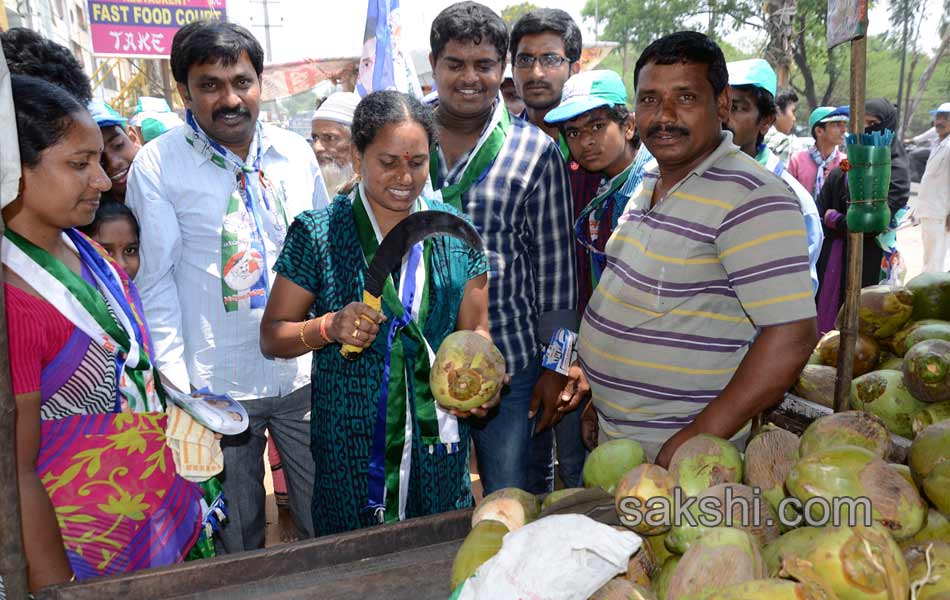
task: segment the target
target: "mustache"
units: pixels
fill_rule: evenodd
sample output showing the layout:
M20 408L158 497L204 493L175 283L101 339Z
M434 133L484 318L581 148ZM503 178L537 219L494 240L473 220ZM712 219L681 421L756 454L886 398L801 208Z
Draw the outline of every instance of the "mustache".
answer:
M652 125L647 130L647 137L652 137L660 133L668 133L686 136L690 135L689 129L683 126L675 125Z
M216 120L222 117L231 116L237 116L250 117L250 112L245 108L238 107L234 108L223 108L213 111L211 119Z
M543 80L529 80L524 83L524 88L535 87L542 87L547 89L551 89L552 85L548 82Z

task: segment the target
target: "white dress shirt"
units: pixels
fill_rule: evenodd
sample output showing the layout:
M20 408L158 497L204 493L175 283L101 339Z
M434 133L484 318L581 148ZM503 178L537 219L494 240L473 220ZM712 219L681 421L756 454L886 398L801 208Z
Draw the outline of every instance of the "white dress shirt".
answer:
M310 382L310 354L289 360L265 358L259 347L259 332L263 309L245 308L226 313L222 298L220 273L222 220L235 184L235 174L214 164L186 142L187 126L178 127L144 146L134 160L129 179L126 202L139 220L141 265L135 281L139 289L154 342L156 362L163 375L181 389L208 387L215 393L229 393L236 401L287 395ZM262 137L262 166L271 181L285 190L285 211L289 223L302 211L326 207L328 199L321 173L310 145L295 133L264 125ZM273 267L281 250L271 238L270 229L265 227L263 235L271 287L275 277ZM256 156L256 140L247 156Z
M950 212L950 134L933 147L921 179L918 197L914 205L916 215L921 218L946 219Z

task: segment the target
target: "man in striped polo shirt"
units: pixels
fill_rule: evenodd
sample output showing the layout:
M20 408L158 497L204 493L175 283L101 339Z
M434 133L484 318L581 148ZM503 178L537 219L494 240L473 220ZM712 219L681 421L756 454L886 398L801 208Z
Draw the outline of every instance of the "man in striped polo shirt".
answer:
M731 102L725 59L717 44L697 32L680 32L655 41L641 55L635 69L637 127L659 167L648 171L606 246L607 266L584 315L579 337L579 360L592 390L601 439L625 437L639 440L656 463L666 467L676 447L699 432L736 439L753 416L779 402L805 364L817 337L805 231L798 202L786 184L741 152L721 126L729 119Z

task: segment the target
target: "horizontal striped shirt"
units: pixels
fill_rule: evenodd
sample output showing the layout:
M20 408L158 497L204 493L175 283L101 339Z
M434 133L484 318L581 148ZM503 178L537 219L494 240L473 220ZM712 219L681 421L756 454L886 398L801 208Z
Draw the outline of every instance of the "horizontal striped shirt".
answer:
M493 340L505 357L509 374L520 371L538 358L540 347L549 343L552 333L561 327L577 330L577 290L573 236L573 206L567 171L557 144L537 127L522 119L512 117L505 141L493 163L474 185L461 196L462 209L482 236L490 266L489 285L489 323ZM464 156L449 170L440 148L440 187L458 183L472 154ZM503 102L499 99L494 110L506 110Z
M816 317L810 281L806 236L800 205L788 186L733 145L731 134L724 132L721 145L651 209L651 198L659 175L655 165L647 171L606 247L607 267L585 313L579 336L579 358L589 381L606 437L633 437L655 447L692 420L725 388L743 359L759 328Z

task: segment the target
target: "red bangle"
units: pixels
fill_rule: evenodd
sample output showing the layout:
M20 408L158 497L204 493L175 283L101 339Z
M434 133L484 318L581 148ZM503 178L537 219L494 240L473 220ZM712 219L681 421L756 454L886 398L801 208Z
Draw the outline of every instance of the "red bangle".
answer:
M319 332L321 336L325 341L326 343L330 343L331 341L326 332L326 320L327 316L332 316L334 313L326 313L320 317L320 327Z

